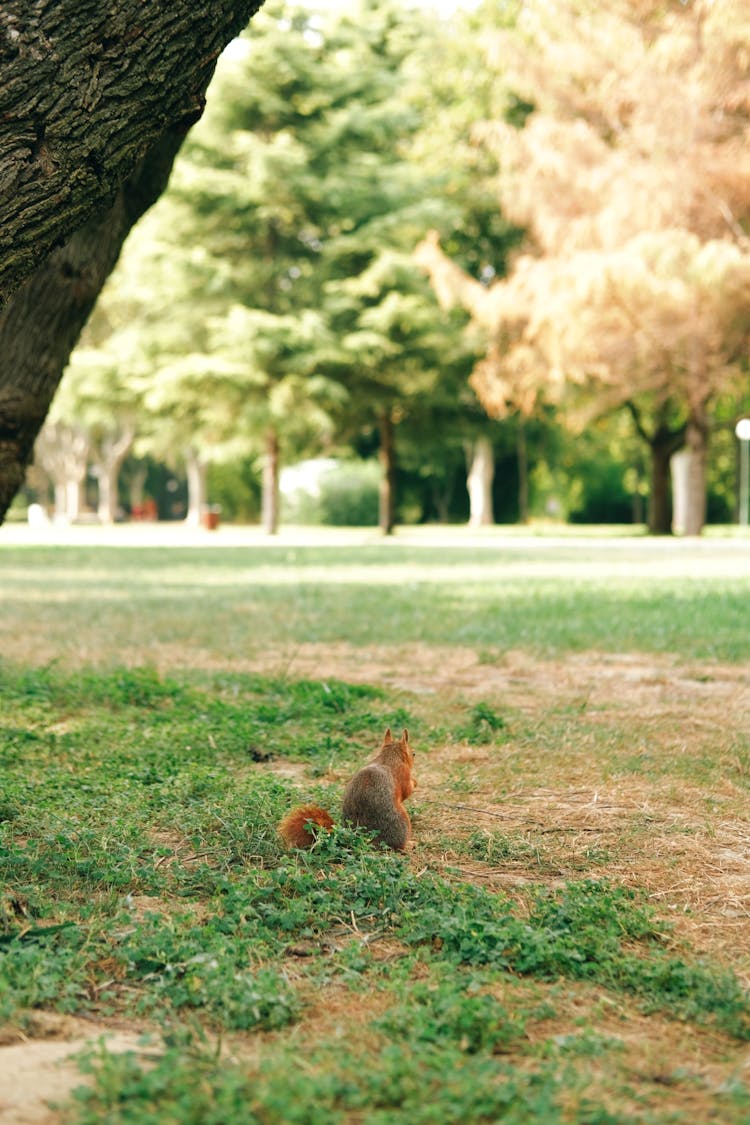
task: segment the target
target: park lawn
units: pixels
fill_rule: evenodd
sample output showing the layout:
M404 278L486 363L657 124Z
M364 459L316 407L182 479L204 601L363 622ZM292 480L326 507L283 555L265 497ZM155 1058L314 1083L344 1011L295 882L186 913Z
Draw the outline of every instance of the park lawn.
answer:
M464 546L454 533L443 545L401 538L394 543L174 546L0 545L2 715L0 719L0 1052L40 1053L27 1112L47 1089L43 1047L68 1040L89 1083L69 1063L59 1120L86 1122L586 1122L748 1121L750 1094L745 1068L750 1030L749 679L744 611L750 592L750 550L741 542L662 543L604 538L555 542L497 537ZM386 725L410 727L420 785L411 802L416 845L406 858L381 852L342 828L308 855L284 853L274 825L290 805L312 797L337 811L343 781L376 747Z

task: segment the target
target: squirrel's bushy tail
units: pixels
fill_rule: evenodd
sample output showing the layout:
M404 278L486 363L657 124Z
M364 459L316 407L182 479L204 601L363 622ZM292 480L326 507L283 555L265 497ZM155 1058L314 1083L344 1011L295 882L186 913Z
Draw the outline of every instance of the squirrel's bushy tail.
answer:
M329 830L333 828L334 822L329 812L321 807L314 805L306 805L292 810L280 821L278 831L287 846L304 849L312 847L316 840L320 830Z

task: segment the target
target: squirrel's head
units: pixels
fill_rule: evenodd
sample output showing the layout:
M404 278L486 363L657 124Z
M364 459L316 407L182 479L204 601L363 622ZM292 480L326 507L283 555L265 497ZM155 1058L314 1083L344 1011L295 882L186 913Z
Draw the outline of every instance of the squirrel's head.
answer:
M400 752L401 755L411 768L414 764L414 752L409 741L409 734L407 728L403 728L402 734L400 739L394 739L392 735L390 727L386 729L383 741L383 749L390 746L396 747Z

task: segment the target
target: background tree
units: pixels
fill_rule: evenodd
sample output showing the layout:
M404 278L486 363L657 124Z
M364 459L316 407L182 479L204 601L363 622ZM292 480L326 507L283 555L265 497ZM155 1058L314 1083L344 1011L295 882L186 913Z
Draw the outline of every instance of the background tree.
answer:
M54 517L59 521L73 522L78 519L84 507L84 491L90 452L90 439L85 430L71 421L58 420L50 414L37 438L36 447L37 463L52 482L54 491Z
M6 0L0 13L0 402L0 520L23 480L24 469L69 355L131 226L164 189L175 155L189 126L201 115L205 90L222 47L243 27L258 4L253 0L218 0L198 6L185 0L157 0L145 6L137 0L111 0L100 6L82 6L73 0L33 7L23 0Z
M732 380L744 342L738 315L743 309L747 242L742 228L750 212L750 165L748 161L747 26L738 7L730 2L634 6L614 0L604 5L557 2L525 5L518 19L521 35L499 34L489 46L488 61L498 60L512 89L535 107L518 130L499 120L483 125L483 140L502 155L501 199L509 215L528 228L527 254L517 260L511 277L488 294L453 276L433 248L423 248L437 282L467 303L490 331L490 346L474 377L479 396L495 411L542 397L559 403L568 378L596 393L603 409L632 402L640 419L653 410L651 434L663 433L667 408L679 412L667 436L671 442L683 426L693 465L687 532L700 531L705 503L704 470L712 401ZM713 281L720 285L722 307L690 322L689 306L696 309ZM670 287L682 266L692 281L692 291L676 298ZM582 321L601 336L587 339L588 367L581 355ZM648 338L654 343L650 359L643 355ZM656 334L662 333L661 362Z
M116 520L119 508L118 489L119 475L124 461L133 448L142 409L131 347L135 342L135 336L129 329L122 333L111 336L101 348L90 346L77 348L55 401L50 417L86 435L88 450L88 465L97 484L97 513L100 523L111 523Z
M222 61L206 115L192 135L176 167L171 188L155 212L156 239L179 301L173 299L167 341L154 323L154 369L162 369L161 384L146 400L160 409L162 438L170 434L164 420L172 402L185 423L200 421L197 410L202 396L213 418L200 443L204 451L226 442L215 427L219 396L224 395L233 426L242 428L248 456L264 446L269 470L264 524L273 531L275 484L282 445L297 456L304 448L299 420L309 418L308 432L329 440L332 428L320 411L356 401L363 389L356 372L380 364L382 381L390 386L388 401L377 413L385 447L384 465L392 465L390 435L396 398L425 390L414 374L417 361L414 337L443 321L432 295L410 263L401 263L401 277L410 279L402 296L396 283L387 283L379 299L370 294L374 276L390 271L399 248L407 248L440 206L425 188L425 175L402 149L420 122L404 95L407 65L429 24L419 13L403 12L389 0L364 3L352 14L323 14L279 3L268 6ZM367 358L355 355L341 342L356 330L374 345ZM176 381L176 373L189 353L189 387ZM371 423L371 397L358 406L359 418ZM183 403L166 393L169 382ZM435 348L429 360L434 381ZM392 466L383 479L393 481Z
M341 386L321 373L325 358L325 348L332 350L326 326L320 314L308 308L300 314L279 315L235 304L213 328L215 337L214 354L226 356L229 367L234 371L239 392L233 413L233 429L237 439L245 438L250 451L258 454L262 469L261 519L267 534L276 534L279 522L279 481L282 458L295 459L319 450L333 435L333 414L345 396Z
M500 166L497 154L490 146L477 143L476 122L494 120L509 114L514 120L526 112L520 102L511 106L493 68L475 65L485 39L514 26L516 15L514 8L485 2L467 11L459 10L451 20L436 24L433 36L420 55L410 93L421 114L421 127L410 148L410 156L429 176L444 205L435 225L446 253L475 281L484 287L507 273L509 258L524 233L498 208L497 181ZM469 495L469 521L475 527L493 521L492 490L497 440L497 420L490 421L471 388L454 387L452 396L453 414L440 408L442 441L450 445L452 433L460 447ZM464 341L464 356L477 361L485 348L476 330ZM440 392L445 391L445 371L440 381ZM522 513L526 511L525 499L518 505ZM448 405L447 396L443 395L443 407Z
M381 471L379 528L388 535L396 523L397 429L409 419L413 431L423 431L428 418L449 397L454 415L459 412L457 366L464 380L469 369L460 323L443 315L409 255L384 250L356 277L329 286L329 311L332 333L338 342L337 363L349 392L349 424L350 431L376 430Z

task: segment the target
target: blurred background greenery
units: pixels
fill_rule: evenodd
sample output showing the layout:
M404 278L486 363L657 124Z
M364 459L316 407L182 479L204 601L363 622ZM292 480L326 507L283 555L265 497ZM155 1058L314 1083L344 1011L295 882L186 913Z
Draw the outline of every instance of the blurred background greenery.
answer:
M557 521L647 524L651 532L688 531L737 519L739 458L734 424L750 409L747 369L750 293L747 60L750 32L740 5L717 3L482 3L448 8L370 0L347 6L269 1L221 57L204 116L187 139L166 194L135 229L71 360L12 516L24 518L30 501L63 520L175 519L259 522L272 534L282 520L391 527L396 523ZM292 487L283 469L322 458L332 470ZM679 453L684 472L670 475Z

